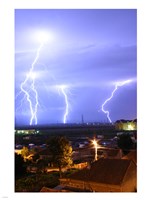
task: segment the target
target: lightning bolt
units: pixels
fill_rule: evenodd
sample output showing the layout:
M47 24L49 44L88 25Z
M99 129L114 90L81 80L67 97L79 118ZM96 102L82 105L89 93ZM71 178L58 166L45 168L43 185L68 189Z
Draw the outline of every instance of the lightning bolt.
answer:
M118 87L120 87L131 82L131 80L127 80L122 82L117 82L115 85L115 87L111 94L111 96L107 99L105 101L102 105L101 109L103 113L104 112L107 116L107 120L108 119L111 124L112 122L111 118L110 120L110 115L109 111L105 110L104 111L104 107L107 103L109 101L112 99L115 93L118 89Z
M66 124L67 122L67 117L69 113L70 108L68 96L68 86L66 85L60 85L58 86L59 85L56 86L60 95L60 91L63 95L65 100L65 111L63 117L63 123Z
M24 81L22 82L20 87L22 92L25 94L26 98L27 102L28 100L31 116L30 121L30 125L32 125L34 120L34 124L37 125L37 109L39 104L38 97L38 93L35 87L35 76L34 69L37 62L39 58L40 52L44 44L44 42L41 42L41 43L38 49L37 50L35 58L32 64L28 74L27 75Z
M65 100L65 104L66 106L64 115L63 120L64 125L67 121L67 117L69 113L69 107L68 98L66 90L67 87L65 85L61 85L63 86L60 86L61 91L64 96Z

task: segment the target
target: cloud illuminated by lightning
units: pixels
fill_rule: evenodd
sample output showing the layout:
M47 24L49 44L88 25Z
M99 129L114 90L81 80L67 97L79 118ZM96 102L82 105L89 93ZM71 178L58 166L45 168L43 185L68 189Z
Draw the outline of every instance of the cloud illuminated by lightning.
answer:
M115 85L115 87L111 94L111 96L107 99L105 101L102 105L101 109L103 113L104 112L107 116L107 120L108 119L111 124L112 122L112 121L110 117L109 111L105 110L104 111L104 107L107 103L109 101L112 99L115 93L118 89L118 87L120 87L131 82L131 80L125 80L127 81L117 82Z
M40 45L36 52L36 55L34 60L32 64L28 74L26 76L25 80L20 84L21 92L25 93L24 94L24 98L25 96L28 103L29 103L30 113L31 114L30 121L30 125L34 124L37 125L37 111L39 103L38 97L38 93L35 86L36 73L34 69L35 69L35 65L36 65L40 55L41 50L44 45L45 41L46 43L48 39L48 34L45 32L38 32L37 36L36 34L36 38L40 43Z

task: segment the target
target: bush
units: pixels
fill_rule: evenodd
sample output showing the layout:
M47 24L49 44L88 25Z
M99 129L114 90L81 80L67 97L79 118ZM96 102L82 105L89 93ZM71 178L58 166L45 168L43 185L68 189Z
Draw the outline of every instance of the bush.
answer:
M56 173L53 174L39 174L33 175L20 179L17 180L15 184L15 192L40 192L40 191L44 186L47 187L52 188L58 185L59 183L59 174L58 172L56 176Z

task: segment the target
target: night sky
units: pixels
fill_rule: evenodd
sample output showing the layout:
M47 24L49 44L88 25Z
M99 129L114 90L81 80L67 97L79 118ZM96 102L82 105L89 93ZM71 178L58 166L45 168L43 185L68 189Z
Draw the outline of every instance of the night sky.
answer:
M25 80L27 75L36 56L37 49L41 46L36 34L40 31L44 31L48 33L50 38L43 46L40 52L39 57L34 67L34 85L38 95L37 120L37 124L63 123L63 119L66 108L65 97L60 89L63 84L68 98L69 106L69 112L67 116L67 123L76 123L81 122L82 114L85 122L107 122L106 114L101 111L101 107L105 100L111 96L111 92L114 90L116 82L131 80L131 82L119 88L116 92L112 100L105 105L105 110L109 110L111 118L113 122L119 119L135 119L137 116L137 84L136 80L137 74L137 20L137 14L135 9L99 9L95 10L73 9L64 10L60 9L36 10L37 9L23 10L15 10L15 119L17 125L29 125L31 117L30 107L25 94L21 89L21 83ZM32 103L35 104L35 98L31 88L32 79L25 88L29 92Z

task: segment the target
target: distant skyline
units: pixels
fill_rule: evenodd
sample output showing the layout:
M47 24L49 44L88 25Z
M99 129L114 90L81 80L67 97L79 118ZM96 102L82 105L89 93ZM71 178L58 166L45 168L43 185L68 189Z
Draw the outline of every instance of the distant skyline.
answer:
M84 117L84 122L107 122L107 117L105 113L101 111L101 107L105 100L110 97L115 87L115 83L127 80L131 80L131 82L119 88L114 95L113 99L105 105L105 109L110 111L110 117L113 122L119 119L135 119L137 116L137 84L136 80L137 74L137 13L136 9L58 9L17 9L15 12L15 120L18 125L29 125L31 118L31 110L25 94L21 89L21 85L29 72L36 57L38 48L40 47L40 42L37 37L37 33L40 31L48 33L48 40L44 44L40 50L38 58L34 64L34 69L30 75L27 84L24 84L24 89L29 92L33 104L37 103L34 90L37 91L38 102L37 109L37 124L63 123L66 110L66 100L61 88L63 88L67 95L68 104L68 113L66 117L66 123L73 123L82 122L82 114ZM32 122L34 126L35 118Z

